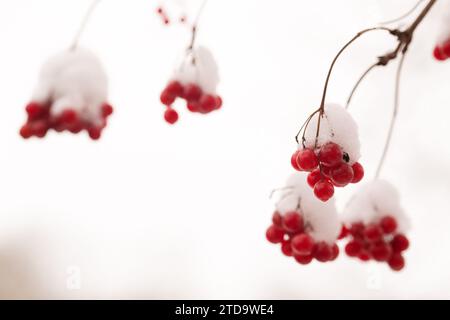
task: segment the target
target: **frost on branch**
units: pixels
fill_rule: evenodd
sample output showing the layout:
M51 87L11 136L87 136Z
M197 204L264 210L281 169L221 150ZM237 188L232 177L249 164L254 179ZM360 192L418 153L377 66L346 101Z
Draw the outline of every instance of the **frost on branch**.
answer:
M349 241L346 246L345 251L348 256L358 258L363 261L373 260L388 263L391 268L396 271L403 269L404 265L404 259L402 253L409 247L409 243L408 239L405 235L409 228L409 222L400 204L400 199L397 190L389 183L383 180L374 180L361 188L353 197L349 202L344 212L343 219L345 226L343 232L343 236L349 236Z
M33 136L41 138L45 136L49 129L53 129L58 132L67 131L78 133L85 129L93 140L99 139L103 130L107 124L107 118L112 114L113 109L107 102L107 90L108 84L107 77L99 60L94 54L87 50L78 48L73 50L63 52L49 59L42 67L37 84L30 103L26 106L27 122L19 131L23 138L29 138Z
M360 155L360 145L357 124L348 112L341 106L334 104L326 104L321 118L317 111L306 124L303 135L302 140L299 145L299 150L296 151L291 158L291 164L296 170L309 172L307 180L310 187L314 189L314 193L316 197L323 201L327 201L333 196L335 187L344 187L350 183L357 183L361 181L364 175L364 169L358 162Z
M444 15L442 21L441 31L436 45L433 53L435 58L440 61L443 61L450 58L450 2L447 2L445 5Z
M207 48L201 46L197 48L189 49L178 67L175 71L166 87L161 94L160 99L163 104L167 106L165 114L165 119L168 123L173 124L178 120L178 113L171 107L177 98L185 100L187 108L190 112L205 114L220 109L222 105L222 101L221 97L217 95L216 91L219 81L219 74L217 64L212 54Z
M326 203L322 203L313 196L307 186L302 175L297 172L289 178L276 206L276 210L273 216L273 223L268 229L266 233L267 239L272 243L281 244L281 249L284 255L295 258L296 261L301 264L308 264L314 259L323 262L332 261L336 259L339 253L339 249L336 243L341 227L334 201L330 201Z

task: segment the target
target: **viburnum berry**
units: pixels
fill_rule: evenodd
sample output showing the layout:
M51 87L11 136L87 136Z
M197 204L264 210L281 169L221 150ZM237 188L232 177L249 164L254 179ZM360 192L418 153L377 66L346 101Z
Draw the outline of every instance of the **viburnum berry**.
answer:
M395 253L399 253L408 249L409 245L409 241L406 236L405 236L402 234L396 234L391 242L392 248Z
M380 261L381 262L386 261L391 257L392 251L391 247L386 243L385 242L381 242L373 245L370 250L371 255L376 261Z
M302 151L298 150L291 156L291 164L292 166L295 170L300 171L302 170L299 166L297 162L297 158L298 154Z
M292 248L291 243L288 239L287 241L282 241L281 246L281 250L284 255L290 257L293 255L293 251Z
M303 219L301 215L299 213L295 212L289 212L284 215L283 219L282 224L285 230L289 232L296 233L301 232L303 228Z
M314 251L314 258L321 262L325 262L330 261L333 255L333 249L327 243L323 242L320 242L316 244Z
M297 262L303 265L306 265L312 262L313 258L313 256L311 254L307 255L298 255L294 254L294 257Z
M382 229L385 234L389 234L395 232L397 227L397 224L396 219L391 216L386 216L381 219L380 224Z
M370 260L371 257L369 252L368 252L364 249L358 254L358 258L362 261L365 262Z
M437 61L443 61L447 59L447 55L445 55L440 46L437 46L434 48L433 55Z
M178 81L171 81L166 87L165 91L169 94L175 97L181 97L183 94L183 88L182 84Z
M326 180L322 180L318 182L317 182L314 187L314 193L318 199L325 202L327 201L333 196L334 192L334 188L332 184L328 181Z
M378 225L374 224L367 226L364 231L364 235L367 241L374 242L380 240L382 236L383 235L382 230Z
M340 236L339 234L338 240L339 240L343 239L347 237L349 233L349 231L344 224L341 229Z
M307 182L310 187L313 188L316 184L318 182L322 179L322 175L320 171L321 170L315 170L311 172L310 172L307 177Z
M314 246L314 240L307 234L299 234L292 238L291 245L292 243L292 248L296 256L297 255L309 255L312 253Z
M353 178L351 182L355 184L360 182L363 179L364 175L364 169L362 165L359 163L357 162L352 165L353 174Z
M160 98L160 99L163 104L167 106L171 106L174 102L176 98L176 96L169 92L170 91L165 90L161 93Z
M175 124L178 120L178 114L175 110L171 108L167 108L167 109L164 114L164 117L167 123L168 122L170 124Z
M274 225L273 225L269 227L266 232L266 237L268 241L275 244L280 243L283 241L284 237L284 233L282 229Z
M304 171L311 171L317 168L319 164L319 161L317 156L312 149L304 149L299 152L298 152L296 160L299 168Z
M200 99L199 101L202 111L207 113L213 111L216 107L216 103L217 101L215 97L211 95L203 95Z
M345 163L342 163L337 166L331 170L331 178L334 185L342 187L347 185L348 184L353 180L354 176L353 170L352 167Z
M334 261L339 255L340 250L337 244L335 244L337 243L333 244L332 249L332 254L330 260L330 261Z
M357 257L360 253L362 249L362 245L361 242L353 240L346 244L345 249L346 254L351 257Z
M187 85L184 88L183 95L182 95L184 99L185 99L188 101L199 101L202 95L202 89L197 85L192 83Z
M405 265L405 262L403 256L399 253L394 253L390 258L388 262L388 263L392 270L399 271L403 269Z
M281 214L277 211L273 214L272 219L272 221L274 225L278 227L282 227L282 218Z
M337 165L342 161L343 157L343 153L340 147L340 146L335 143L330 142L322 146L319 152L319 158L321 163L325 166L329 167L333 167Z

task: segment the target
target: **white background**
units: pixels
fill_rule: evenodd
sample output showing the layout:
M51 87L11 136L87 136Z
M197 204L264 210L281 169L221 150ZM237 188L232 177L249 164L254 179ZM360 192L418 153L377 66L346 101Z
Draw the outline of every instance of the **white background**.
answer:
M407 265L402 273L392 273L385 264L362 264L343 255L335 263L301 266L281 255L278 247L269 244L263 236L272 216L273 202L268 197L270 189L281 186L292 171L288 160L295 148L294 135L306 116L318 106L329 62L340 47L359 30L402 14L415 4L415 0L306 0L209 0L199 27L198 42L212 48L218 61L222 79L219 90L224 99L223 111L204 116L188 114L183 107L179 123L172 128L163 121L159 95L190 35L180 27L164 28L155 13L156 0L103 0L82 38L82 44L98 53L110 76L110 101L117 109L101 141L92 143L86 135L50 134L46 139L25 141L16 133L25 119L24 107L30 97L41 63L49 56L68 47L90 0L0 0L0 298L277 298L450 298L450 243L448 228L450 221L450 156L448 119L450 115L450 62L438 63L430 56L439 32L444 1L440 1L419 28L407 58L402 86L401 111L391 150L382 175L400 189L404 207L412 219L411 248L406 255ZM370 180L380 156L392 107L395 69L395 64L374 72L360 88L351 109L360 126L363 156L361 160ZM360 73L379 56L395 46L395 40L383 33L366 36L343 56L336 68L329 90L329 101L343 103ZM339 191L336 196L340 209L358 186Z

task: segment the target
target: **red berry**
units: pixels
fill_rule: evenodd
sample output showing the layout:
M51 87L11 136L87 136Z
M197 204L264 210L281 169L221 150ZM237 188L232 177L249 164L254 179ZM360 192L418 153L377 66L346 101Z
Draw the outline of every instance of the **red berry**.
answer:
M215 97L216 101L216 105L215 109L217 109L217 110L221 108L223 104L223 99L219 96L217 96Z
M362 165L359 163L357 162L352 165L353 173L353 178L351 182L352 183L357 183L361 181L363 179L364 175L364 169Z
M297 255L309 255L312 253L314 246L314 240L309 235L305 234L299 234L292 238L292 243L291 241L293 252Z
M167 91L170 95L177 97L178 97L182 96L183 92L183 87L181 83L177 81L171 81L167 86L165 90L163 91Z
M26 139L30 138L33 134L33 133L29 124L25 124L20 130L20 132L19 132L22 137L22 138Z
M176 98L177 97L166 90L165 90L161 93L160 98L160 100L164 105L169 106L173 104Z
M333 254L333 250L331 246L324 242L321 242L317 244L314 251L314 256L318 261L322 262L326 262L330 260L332 258Z
M361 242L353 240L346 244L345 249L346 254L351 257L355 257L359 255L362 249L362 245Z
M382 229L377 225L373 224L368 226L367 226L364 231L364 233L365 239L371 242L374 242L380 240L382 236Z
M197 101L201 98L202 94L202 90L201 89L198 85L194 84L189 84L185 86L183 92L183 98L184 98L188 101Z
M284 233L282 229L274 225L273 225L269 227L266 232L266 237L268 241L275 244L280 243L283 241L284 237Z
M398 253L396 253L392 255L388 262L389 265L391 269L395 271L399 271L403 269L405 264L405 263L404 259L402 255Z
M370 259L370 255L366 250L362 250L359 254L358 257L360 260L366 262L364 261L369 261Z
M297 233L302 231L303 229L303 219L301 215L299 213L295 212L289 212L284 215L282 224L285 230L292 233Z
M30 124L31 126L31 130L36 137L42 138L46 135L49 128L48 126L48 122L45 120L39 120Z
M309 264L313 260L313 256L311 254L309 255L294 255L295 260L299 263L303 265L305 265Z
M391 242L391 244L392 248L395 253L399 253L408 249L409 245L409 241L405 235L401 234L396 234Z
M353 179L354 175L352 167L345 163L342 163L336 167L332 169L331 174L331 178L333 183L338 186L345 186L350 183Z
M334 261L339 255L340 250L339 249L338 245L337 244L333 244L332 249L332 255L330 259L330 261Z
M448 58L450 57L450 40L446 41L442 47L442 51L444 55Z
M388 261L391 256L392 252L391 247L387 244L383 242L380 242L371 247L370 252L372 257L377 261L383 262L384 261Z
M321 166L321 171L324 176L328 178L331 178L331 172L333 168L324 166Z
M334 143L328 143L324 145L323 145L320 150L319 155L320 162L325 166L329 167L333 167L337 165L342 162L343 158L343 153L339 145L338 145Z
M216 100L214 96L210 95L203 95L200 99L200 108L206 113L208 113L214 110L216 106Z
M291 242L289 241L282 241L281 246L281 250L283 254L289 257L293 255L292 247L291 246Z
M307 177L307 182L311 188L315 188L313 187L317 184L316 183L320 181L322 177L320 170L315 170L311 172L310 172Z
M343 239L347 237L349 233L349 231L344 224L341 229L341 230L340 234L338 238L339 240Z
M436 60L441 61L447 60L446 59L447 57L442 50L443 49L439 46L436 46L433 52L433 54Z
M112 106L109 104L105 103L104 105L103 103L102 110L102 114L104 118L106 118L113 114L114 110Z
M198 102L192 101L188 101L187 104L187 109L191 112L199 112L200 108L200 106Z
M314 188L314 193L317 198L324 202L328 201L333 195L334 193L334 188L332 184L328 181L324 180L317 182Z
M352 224L349 231L352 236L356 238L363 238L364 236L364 231L365 227L363 223L358 222Z
M66 124L70 124L74 123L78 121L78 116L76 111L71 109L67 109L63 111L60 116L59 119L60 122Z
M381 219L380 224L382 229L385 234L389 234L395 232L395 231L397 228L397 223L395 218L391 216L386 216Z
M97 127L91 127L88 129L88 133L91 139L94 140L99 140L101 136L102 130L101 128Z
M319 163L319 161L316 155L313 150L309 149L303 149L302 151L301 149L297 155L297 159L296 160L298 165L302 170L307 171L312 171L318 167Z
M273 214L272 219L272 221L274 225L278 227L282 227L282 219L283 221L281 214L277 211Z
M46 109L38 103L36 102L30 102L26 107L26 111L30 120L35 120L39 118L46 113Z
M178 114L175 110L171 108L167 108L167 109L164 114L164 117L167 123L168 122L169 124L173 124L177 122L178 120Z
M298 155L300 152L300 150L297 150L291 157L291 164L294 169L298 171L299 171L303 170L298 166L297 159Z

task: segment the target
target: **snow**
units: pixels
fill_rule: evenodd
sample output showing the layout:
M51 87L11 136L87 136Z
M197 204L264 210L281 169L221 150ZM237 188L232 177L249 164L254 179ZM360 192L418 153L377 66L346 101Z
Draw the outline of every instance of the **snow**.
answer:
M309 223L313 229L311 236L317 241L324 241L332 245L336 241L341 229L341 225L334 200L332 199L325 203L319 200L314 196L306 182L304 173L294 173L287 179L286 188L282 193L279 201L276 206L277 211L282 215L288 212L296 210L300 205L300 211L306 223Z
M219 77L219 72L217 64L210 50L203 46L197 47L188 52L183 58L179 66L174 72L172 79L178 81L184 85L194 83L200 86L205 93L215 95L218 84L220 80Z
M99 59L91 52L85 49L77 48L78 49L64 51L48 59L43 65L39 76L38 83L32 96L32 100L43 104L51 103L50 111L53 116L57 116L67 109L76 110L83 120L99 124L102 122L102 116L101 107L107 101L108 85L107 77Z
M403 209L400 204L400 197L396 188L390 183L384 180L373 180L360 188L349 201L343 213L343 221L346 223L363 222L364 224L377 223L383 216L392 216L397 219L398 226L398 230L403 233L407 232L410 227L410 223Z
M347 110L339 105L335 104L326 104L324 115L320 122L320 128L318 140L318 147L330 142L336 143L342 147L344 152L348 154L350 158L349 164L351 165L359 160L360 156L360 144L358 132L358 127L355 121ZM307 148L314 148L316 140L316 136L319 114L316 114L311 120L305 132L305 144ZM300 142L300 148L302 148L301 140Z

